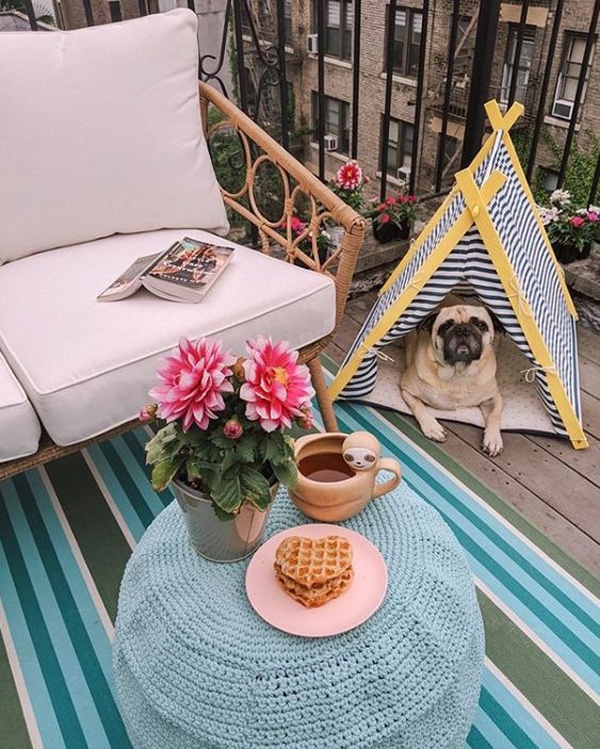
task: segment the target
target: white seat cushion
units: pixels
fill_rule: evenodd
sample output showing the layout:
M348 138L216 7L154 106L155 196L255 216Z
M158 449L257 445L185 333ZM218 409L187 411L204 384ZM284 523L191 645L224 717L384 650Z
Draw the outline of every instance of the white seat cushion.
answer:
M119 235L23 258L0 267L0 347L28 395L45 427L57 444L66 445L94 436L134 417L148 400L147 390L158 381L155 373L158 360L177 344L181 336L192 338L207 336L220 339L234 353L245 355L244 342L261 334L288 341L297 349L332 332L335 322L335 288L331 279L223 240L203 231L187 229L159 231L134 235ZM118 302L97 302L95 297L135 259L164 249L184 235L237 247L236 255L200 304L184 304L162 300L144 290Z
M124 233L193 226L226 234L227 218L202 131L199 109L197 19L191 10L181 9L130 21L65 32L5 32L0 35L0 263L52 248L88 241L119 232Z
M31 404L2 356L0 354L0 462L33 454L37 449L41 432L40 423Z

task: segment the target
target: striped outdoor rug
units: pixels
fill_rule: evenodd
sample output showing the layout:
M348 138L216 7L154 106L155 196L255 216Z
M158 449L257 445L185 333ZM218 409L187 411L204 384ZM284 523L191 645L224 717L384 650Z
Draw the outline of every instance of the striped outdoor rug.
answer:
M44 747L48 749L126 749L130 746L115 704L111 674L111 643L119 583L129 554L155 516L171 501L170 491L157 496L150 488L144 463L145 431L139 430L0 484L0 625L4 641L0 643L0 748ZM530 525L399 416L347 403L336 405L341 431L367 429L377 435L386 453L402 461L405 482L442 514L457 536L470 561L486 626L487 658L478 711L466 745L479 749L552 749L559 747L600 748L600 618L599 583L537 532Z

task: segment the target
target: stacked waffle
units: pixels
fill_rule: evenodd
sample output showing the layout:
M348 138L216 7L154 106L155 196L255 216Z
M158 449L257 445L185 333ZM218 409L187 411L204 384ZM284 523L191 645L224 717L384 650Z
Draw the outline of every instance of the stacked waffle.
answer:
M332 535L323 538L313 539L297 536L287 537L280 543L276 551L274 566L277 580L286 594L306 607L310 608L320 606L342 595L350 586L354 573L352 566L352 548L350 542L341 536Z

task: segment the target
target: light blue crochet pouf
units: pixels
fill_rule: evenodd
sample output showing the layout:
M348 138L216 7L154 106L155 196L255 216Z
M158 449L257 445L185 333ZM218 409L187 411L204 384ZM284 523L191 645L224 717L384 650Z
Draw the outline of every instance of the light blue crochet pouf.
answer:
M466 559L454 536L435 511L421 501L404 485L393 493L370 504L362 513L342 524L368 537L380 550L388 566L389 586L383 605L370 619L352 631L332 637L312 639L288 635L269 626L252 609L245 594L245 574L249 560L219 565L200 558L191 550L180 509L173 502L152 524L131 557L121 587L114 645L114 672L121 711L135 749L439 749L463 747L477 705L484 654L483 625ZM281 490L272 508L267 535L308 522Z

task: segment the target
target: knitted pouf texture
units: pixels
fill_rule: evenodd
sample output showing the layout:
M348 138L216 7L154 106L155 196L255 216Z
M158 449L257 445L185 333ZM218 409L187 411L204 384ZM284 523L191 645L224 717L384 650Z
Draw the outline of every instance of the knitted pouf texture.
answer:
M388 566L389 580L386 598L377 612L359 627L340 635L311 639L286 634L268 625L252 609L245 593L245 575L249 560L220 565L197 556L190 546L181 512L174 501L150 526L130 559L121 586L113 654L114 673L120 709L135 749L439 749L463 747L477 704L484 657L483 625L468 565L458 542L436 511L418 499L408 487L404 486L371 503L362 513L340 524L364 535L378 547ZM291 527L310 522L291 502L283 489L274 501L267 528L267 537Z

